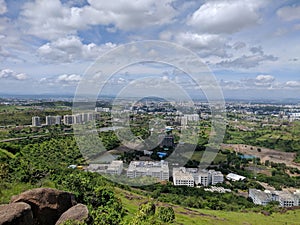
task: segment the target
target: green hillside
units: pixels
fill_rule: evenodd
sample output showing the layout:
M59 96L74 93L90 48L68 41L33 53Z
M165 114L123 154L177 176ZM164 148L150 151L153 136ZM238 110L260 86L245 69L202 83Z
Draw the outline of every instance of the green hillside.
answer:
M300 209L295 210L282 213L273 213L270 215L265 215L260 212L259 213L251 212L237 212L219 211L200 209L193 209L165 203L160 202L156 202L156 205L170 206L174 209L175 213L175 222L172 224L182 224L187 225L191 224L200 225L254 225L296 225L300 224ZM128 222L138 210L139 206L143 203L149 200L149 199L145 197L131 192L116 188L115 190L116 194L121 200L124 207L128 212L125 218Z

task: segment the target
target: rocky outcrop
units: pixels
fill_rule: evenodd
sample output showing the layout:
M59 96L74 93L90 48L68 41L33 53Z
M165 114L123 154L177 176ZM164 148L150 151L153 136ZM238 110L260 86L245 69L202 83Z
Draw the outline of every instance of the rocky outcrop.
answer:
M33 215L34 225L54 225L63 213L76 204L73 194L66 192L54 189L48 188L36 188L38 189L33 189L22 193L16 196L12 196L11 203L24 202L30 205Z
M55 225L59 225L68 220L79 221L79 222L87 220L89 216L89 212L87 206L86 206L82 204L78 204L72 207L62 214L58 221L57 221Z
M33 223L33 216L30 205L27 204L22 202L17 202L19 203L14 203L2 205L0 205L0 225L32 225Z

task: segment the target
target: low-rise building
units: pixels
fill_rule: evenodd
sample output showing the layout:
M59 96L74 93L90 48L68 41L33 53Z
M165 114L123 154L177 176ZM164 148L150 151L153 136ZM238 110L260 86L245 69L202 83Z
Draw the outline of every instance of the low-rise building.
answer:
M123 169L123 161L117 160L115 160L110 163L95 164L91 164L87 167L87 171L93 172L97 172L103 174L119 175L122 173Z
M245 177L237 174L231 173L230 173L225 177L229 180L234 181L241 181L245 179L247 178Z
M132 161L129 166L127 170L127 176L130 178L134 178L147 176L157 178L162 181L168 181L169 179L169 171L168 162L162 161Z
M267 190L263 191L255 189L249 189L249 196L253 201L255 204L260 205L266 205L270 202L273 201L277 201L281 207L288 207L299 206L299 196L297 193L293 193L286 191L271 191Z
M272 202L272 195L269 193L267 193L263 191L255 189L249 189L249 196L252 200L254 204L261 205L267 205L271 200Z

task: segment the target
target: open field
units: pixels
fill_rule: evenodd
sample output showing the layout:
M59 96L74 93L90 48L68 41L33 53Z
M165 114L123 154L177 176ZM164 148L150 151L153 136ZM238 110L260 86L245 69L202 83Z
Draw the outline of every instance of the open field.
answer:
M266 162L264 161L269 160L271 162L279 163L283 163L290 167L292 167L300 169L300 164L293 161L296 157L296 153L277 151L279 150L274 150L266 148L252 146L248 145L240 144L223 144L221 149L229 149L239 153L250 155L252 155L260 158L261 162Z
M300 225L300 210L295 210L284 213L274 213L269 216L263 215L262 213L248 212L237 212L217 211L201 209L192 209L170 204L160 202L156 202L156 205L172 206L174 210L176 215L174 224L181 225L187 225L191 224L200 225L240 225L285 225ZM150 199L146 197L116 188L116 192L117 196L121 199L122 203L126 209L128 214L126 217L127 220L135 214L138 209L139 205L145 202Z

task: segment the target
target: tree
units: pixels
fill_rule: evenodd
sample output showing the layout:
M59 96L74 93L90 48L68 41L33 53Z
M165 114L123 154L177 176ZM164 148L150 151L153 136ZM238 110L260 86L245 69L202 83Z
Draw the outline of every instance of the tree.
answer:
M163 222L170 223L174 222L175 218L175 214L173 208L171 207L158 207L157 214L159 219Z

